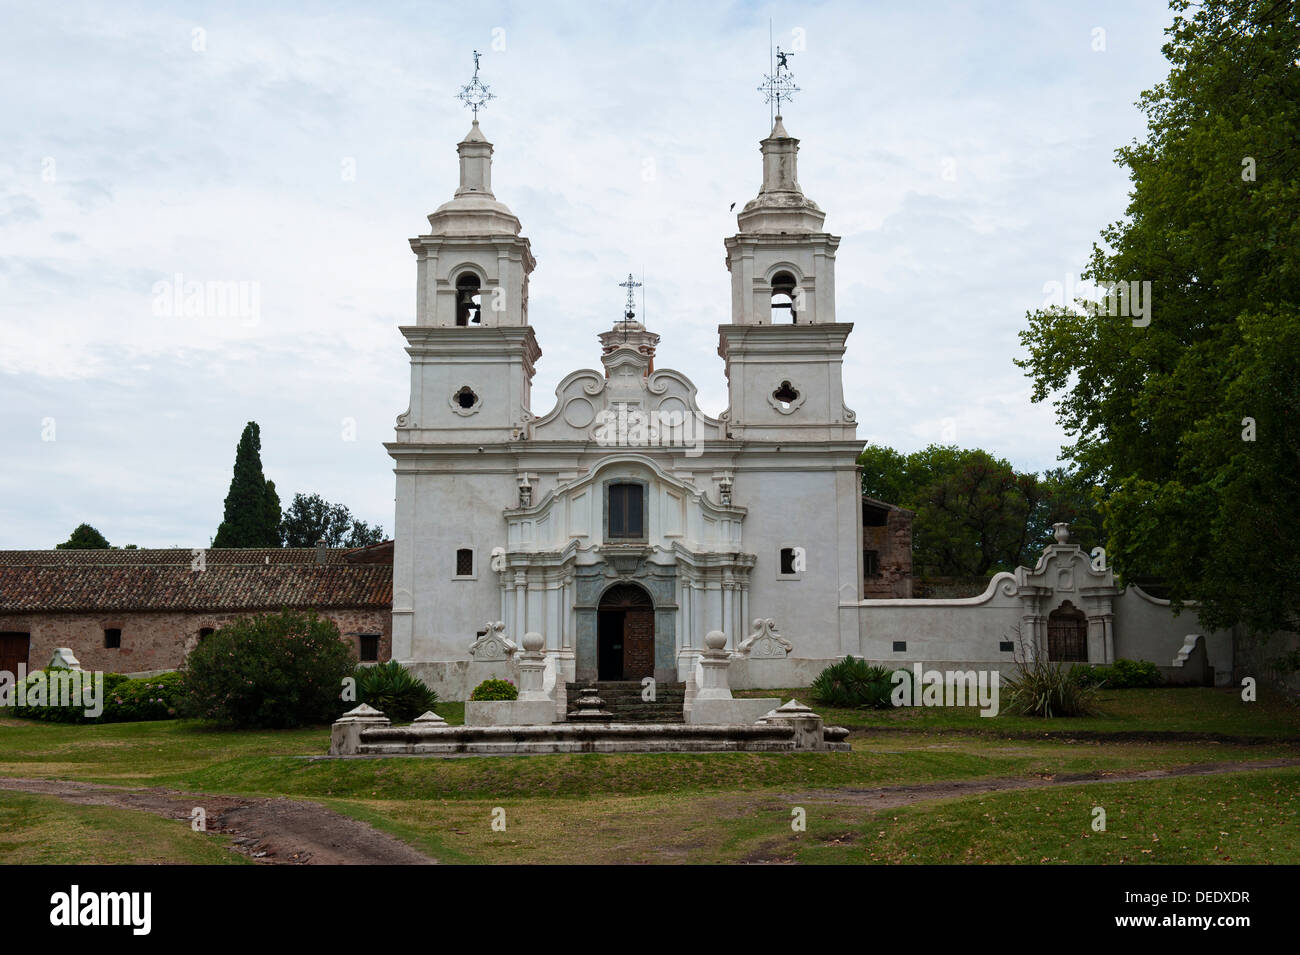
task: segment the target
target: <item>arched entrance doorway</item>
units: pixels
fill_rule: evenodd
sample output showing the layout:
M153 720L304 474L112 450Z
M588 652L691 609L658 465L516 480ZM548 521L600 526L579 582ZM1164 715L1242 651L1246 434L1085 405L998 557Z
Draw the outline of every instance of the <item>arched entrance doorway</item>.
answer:
M1055 662L1088 662L1087 641L1087 620L1085 614L1066 600L1061 606L1050 614L1047 622L1048 644L1048 660Z
M638 680L654 674L655 615L652 601L647 591L636 584L620 583L606 591L599 604L597 616L597 668L599 681Z

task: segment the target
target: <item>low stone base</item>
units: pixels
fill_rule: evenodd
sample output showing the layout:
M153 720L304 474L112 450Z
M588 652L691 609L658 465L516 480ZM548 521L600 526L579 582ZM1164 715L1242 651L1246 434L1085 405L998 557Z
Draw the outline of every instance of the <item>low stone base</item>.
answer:
M349 734L336 734L330 753L336 756L467 755L581 753L740 752L848 751L847 731L832 726L817 734L797 733L790 724L756 725L715 725L602 723L594 724L557 724L550 726L470 726L452 727L423 725L358 727Z
M780 698L740 698L713 700L696 698L692 701L685 722L696 725L739 724L752 724L767 713L781 705Z
M532 701L467 701L465 705L465 726L525 726L548 725L554 723L557 717L556 705L552 700Z

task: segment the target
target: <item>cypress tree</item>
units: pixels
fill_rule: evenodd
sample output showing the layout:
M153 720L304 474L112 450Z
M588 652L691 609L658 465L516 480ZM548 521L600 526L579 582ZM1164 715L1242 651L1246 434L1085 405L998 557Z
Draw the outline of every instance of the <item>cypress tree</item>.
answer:
M281 534L281 517L280 500L273 481L267 480L265 486L265 497L263 530L265 546L277 547L282 545Z
M260 456L260 429L256 422L248 422L242 434L237 449L232 479L224 507L224 518L212 543L212 547L252 547L279 546L279 502L273 486L264 478ZM274 522L271 514L274 509Z

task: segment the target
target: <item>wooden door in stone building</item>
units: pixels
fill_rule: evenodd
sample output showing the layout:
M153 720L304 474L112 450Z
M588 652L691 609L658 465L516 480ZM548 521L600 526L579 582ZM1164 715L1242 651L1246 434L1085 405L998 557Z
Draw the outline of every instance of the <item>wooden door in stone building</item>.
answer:
M655 614L650 596L641 586L629 583L612 586L600 600L598 616L598 673L601 680L637 680L654 675Z
M23 632L0 632L0 670L16 675L20 664L29 665L30 634Z

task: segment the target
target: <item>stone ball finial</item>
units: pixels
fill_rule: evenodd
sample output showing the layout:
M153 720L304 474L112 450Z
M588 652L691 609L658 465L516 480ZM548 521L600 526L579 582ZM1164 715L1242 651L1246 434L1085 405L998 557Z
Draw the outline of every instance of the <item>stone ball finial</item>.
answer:
M1059 522L1053 524L1053 535L1057 544L1064 545L1069 541L1070 533L1068 522Z
M531 631L524 634L522 641L523 648L526 652L533 653L540 652L543 648L545 643L544 638L540 633Z
M709 632L705 637L705 644L708 649L716 651L721 650L725 648L727 638L724 632L717 630Z

